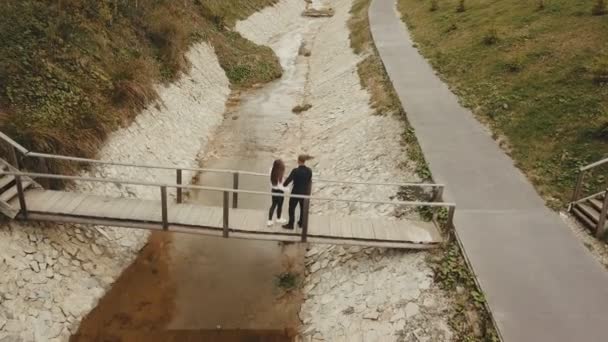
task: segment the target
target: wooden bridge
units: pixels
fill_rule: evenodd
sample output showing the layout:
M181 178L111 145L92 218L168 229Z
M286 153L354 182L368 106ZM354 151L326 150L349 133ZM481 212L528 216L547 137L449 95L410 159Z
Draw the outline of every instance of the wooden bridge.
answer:
M101 225L202 234L229 237L293 242L298 241L306 242L420 249L435 247L443 240L434 222L399 219L309 214L310 202L319 201L375 204L385 204L397 206L443 208L447 209L448 224L451 224L455 208L454 204L440 201L444 185L431 183L376 183L314 179L315 183L333 183L350 185L412 187L432 190L434 200L429 202L407 201L372 201L361 199L348 199L313 196L287 195L304 199L304 210L301 229L287 230L277 226L266 227L266 211L239 208L239 194L262 196L269 203L270 192L253 191L239 188L239 175L260 176L267 183L267 174L243 171L177 167L120 163L31 152L0 132L0 138L9 144L8 158L12 163L0 159L0 211L11 218L29 221L45 221ZM117 167L130 167L149 169L174 170L177 182L172 184L165 183L97 177L83 177L26 171L29 159L35 159L37 165L44 165L47 160L60 160ZM106 196L45 189L39 183L44 179L68 181L107 183L158 188L158 200ZM183 171L224 173L233 174L233 188L227 188L182 184ZM202 190L222 193L222 206L210 206L194 203L184 203L183 190ZM175 200L169 201L168 191L175 191Z

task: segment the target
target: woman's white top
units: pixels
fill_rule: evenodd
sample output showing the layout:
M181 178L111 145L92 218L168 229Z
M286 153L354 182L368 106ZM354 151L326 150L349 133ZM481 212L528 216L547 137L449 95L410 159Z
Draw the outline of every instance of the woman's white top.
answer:
M278 185L273 185L271 181L270 183L272 191L273 190L280 190L284 192L287 192L287 188L283 186L283 180L282 176L277 184ZM272 166L269 171L269 175L270 175L272 171Z

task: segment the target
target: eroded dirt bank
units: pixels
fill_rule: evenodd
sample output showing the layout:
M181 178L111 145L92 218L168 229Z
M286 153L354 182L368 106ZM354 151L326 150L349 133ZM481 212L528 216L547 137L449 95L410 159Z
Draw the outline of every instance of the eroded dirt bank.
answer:
M131 263L146 241L148 234L144 231L107 227L88 227L76 225L60 225L22 224L11 222L3 225L0 232L0 339L23 341L65 341L76 331L80 321L92 308L119 275L121 271ZM226 101L230 93L228 81L210 45L203 43L192 47L187 56L192 65L189 73L170 86L157 86L160 100L140 114L130 126L113 133L99 154L99 159L133 163L153 163L196 166L196 155L207 143L207 138L221 121ZM146 171L129 168L92 168L89 174L110 176L117 178L173 182L174 173ZM94 187L90 184L77 184L75 188L94 193L149 198L158 195L154 188L117 187L112 184Z

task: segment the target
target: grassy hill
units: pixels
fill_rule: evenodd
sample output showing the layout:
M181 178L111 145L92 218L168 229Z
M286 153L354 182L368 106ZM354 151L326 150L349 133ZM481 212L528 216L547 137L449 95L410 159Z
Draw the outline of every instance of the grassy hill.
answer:
M592 10L597 0L582 1L560 0L464 0L399 0L398 6L420 50L459 96L463 104L472 109L479 119L491 126L495 137L511 155L553 207L561 206L570 196L577 167L608 155L608 15L593 15ZM599 190L605 180L601 179L596 183L586 185Z
M270 48L255 45L229 29L235 22L266 6L274 4L278 0L249 0L245 3L239 0L157 0L153 1L135 0L98 1L94 0L6 0L0 2L0 78L0 129L31 149L87 157L94 156L107 133L128 122L156 96L153 86L155 82L170 82L188 68L184 55L192 43L203 40L211 43L215 48L221 64L234 87L246 87L254 83L267 82L280 76L282 72L278 60ZM51 169L64 168L68 165L52 164Z

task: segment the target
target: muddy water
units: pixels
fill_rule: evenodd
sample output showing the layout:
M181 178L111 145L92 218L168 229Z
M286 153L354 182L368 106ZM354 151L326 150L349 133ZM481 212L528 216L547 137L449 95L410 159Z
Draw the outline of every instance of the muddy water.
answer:
M124 272L98 306L82 323L78 332L71 340L136 341L194 340L233 341L243 340L290 341L299 324L298 313L301 300L298 291L285 291L277 286L276 276L287 271L297 273L304 269L303 246L296 244L282 244L274 242L231 239L191 235L154 233L146 247L131 266ZM301 104L306 81L307 66L304 58L298 56L298 49L304 36L309 28L303 26L301 31L290 32L276 37L271 43L281 61L284 71L282 79L259 88L236 95L238 101L228 109L224 122L201 165L207 168L223 168L267 172L278 151L288 145L298 146L298 118L291 110L296 104ZM232 185L232 176L204 173L196 177L199 184L226 187ZM270 198L241 194L238 207L267 210ZM241 176L240 187L244 189L268 191L268 181L265 177ZM188 201L221 206L221 193L197 192L189 194Z
M217 328L230 329L295 329L298 324L297 314L300 302L297 294L286 294L276 287L276 276L284 271L300 272L303 268L303 256L302 247L296 244L285 245L275 242L175 235L169 256L175 265L171 270L171 276L177 284L175 313L169 328L176 329ZM292 32L277 38L273 44L283 66L284 73L281 79L264 87L240 94L240 103L229 110L225 121L212 144L210 156L202 162L204 167L215 169L231 169L267 172L279 148L286 143L287 128L296 117L291 111L304 87L306 67L297 57L302 35L298 32ZM197 180L198 184L225 187L232 187L232 174L202 173ZM252 195L239 194L239 208L267 210L271 198ZM251 190L269 191L269 180L265 177L241 175L239 188ZM190 194L193 201L216 206L221 206L222 193L202 191ZM201 311L201 307L209 307L214 309Z

